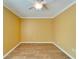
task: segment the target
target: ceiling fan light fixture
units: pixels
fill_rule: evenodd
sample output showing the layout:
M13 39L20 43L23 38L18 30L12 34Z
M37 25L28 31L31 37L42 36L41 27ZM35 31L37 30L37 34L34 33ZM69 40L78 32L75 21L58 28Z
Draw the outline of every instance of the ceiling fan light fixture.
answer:
M43 7L44 6L40 3L36 2L34 6L36 10L41 10Z

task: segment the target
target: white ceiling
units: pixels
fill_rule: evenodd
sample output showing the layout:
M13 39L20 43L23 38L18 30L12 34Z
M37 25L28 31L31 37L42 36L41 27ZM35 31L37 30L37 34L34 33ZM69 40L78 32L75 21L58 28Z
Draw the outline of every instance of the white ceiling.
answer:
M32 3L33 5L36 0L4 0L4 6L10 10L15 14L21 18L31 18L29 17L34 18L48 18L52 17L52 18L56 16L68 8L75 3L75 0L46 0L48 5L48 8L50 9L44 10L46 9L40 10L34 10L36 9L29 10L29 9L32 5Z

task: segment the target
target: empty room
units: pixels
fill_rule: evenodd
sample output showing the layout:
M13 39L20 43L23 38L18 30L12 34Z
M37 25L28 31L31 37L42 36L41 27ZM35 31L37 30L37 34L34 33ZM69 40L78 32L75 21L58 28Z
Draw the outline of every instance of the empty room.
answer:
M76 4L75 0L4 0L3 3L3 53L4 59L76 59Z

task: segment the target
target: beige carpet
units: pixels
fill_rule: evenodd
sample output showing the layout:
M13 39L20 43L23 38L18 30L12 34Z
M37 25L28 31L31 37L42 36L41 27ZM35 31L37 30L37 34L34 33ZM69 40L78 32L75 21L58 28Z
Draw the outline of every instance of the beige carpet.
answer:
M52 44L47 44L43 43L45 44L41 44L37 43L39 44L31 43L33 44L22 44L19 46L5 58L3 59L71 59L69 57L62 52L56 47Z

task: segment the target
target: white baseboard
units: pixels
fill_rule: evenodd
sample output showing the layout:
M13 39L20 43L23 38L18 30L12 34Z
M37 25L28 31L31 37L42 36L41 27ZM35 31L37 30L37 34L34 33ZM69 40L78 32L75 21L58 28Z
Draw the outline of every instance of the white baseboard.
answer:
M10 54L13 50L21 44L24 43L53 43L51 42L20 42L8 52L2 57L4 58Z
M22 43L53 43L51 42L19 42Z
M13 50L21 44L22 43L18 43L15 47L13 47L10 51L6 53L3 57L4 58L10 54Z
M53 42L54 45L58 48L64 53L72 59L76 59L73 57L63 49L58 45L57 44Z
M76 59L74 58L63 49L58 45L56 43L52 42L21 42L18 44L7 53L4 55L4 58L9 54L17 47L21 44L24 43L49 43L53 44L63 52L72 59Z
M63 49L58 45L56 43L52 42L19 42L22 43L50 43L54 45L64 53L72 59L76 59L73 57L69 54Z

